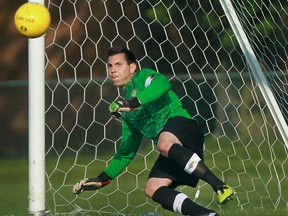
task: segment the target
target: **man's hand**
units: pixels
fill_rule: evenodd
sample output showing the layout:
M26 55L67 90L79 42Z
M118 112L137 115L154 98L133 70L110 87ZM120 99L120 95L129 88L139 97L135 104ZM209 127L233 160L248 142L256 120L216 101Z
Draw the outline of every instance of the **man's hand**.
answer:
M110 113L112 117L120 117L122 116L121 112L129 112L137 108L141 105L139 101L136 97L135 97L127 101L114 101L110 104L109 109Z
M78 181L74 186L73 189L73 193L75 194L79 194L87 190L96 190L101 188L109 184L111 180L111 178L104 172L99 175L99 176L95 178L91 178Z
M109 107L110 115L115 118L118 118L122 116L120 108L125 108L124 103L125 105L125 101L113 101L110 105Z

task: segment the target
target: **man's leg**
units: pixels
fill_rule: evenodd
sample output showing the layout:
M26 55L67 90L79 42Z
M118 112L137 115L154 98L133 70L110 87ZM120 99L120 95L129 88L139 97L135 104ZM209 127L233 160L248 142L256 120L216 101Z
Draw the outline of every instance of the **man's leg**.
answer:
M172 160L180 166L184 171L201 179L211 185L214 191L218 193L219 201L222 204L231 199L234 193L232 188L228 186L215 175L211 171L205 164L202 159L202 155L198 153L203 154L203 149L204 135L200 127L196 121L192 121L188 119L177 117L179 118L175 118L169 119L159 137L157 146L162 155Z
M222 181L209 169L198 155L194 152L184 146L183 146L179 144L173 144L169 150L168 153L168 158L172 159L173 160L188 173L196 176L211 185L211 186L216 193L218 193L218 196L220 204L224 204L225 203L232 198L234 194L233 189Z
M216 212L207 209L202 206L201 206L194 202L185 194L171 189L165 186L162 186L154 193L152 199L156 202L160 204L165 209L178 213L185 215L197 216L202 215L207 215L207 216L212 213L215 213L214 216L218 215Z
M194 202L185 194L174 190L165 185L158 187L157 186L162 185L161 181L165 184L167 183L167 179L155 178L149 178L148 181L146 185L145 192L146 196L150 197L151 198L156 202L160 204L163 208L167 210L185 215L198 216L218 216L218 215L215 211L207 209L204 207Z
M186 147L179 144L175 143L170 148L168 152L168 158L171 159L177 163L184 171L190 174L192 174L203 180L211 185L213 189L217 192L217 187L218 185L222 185L226 184L222 181L211 172L198 155L198 154L187 148Z

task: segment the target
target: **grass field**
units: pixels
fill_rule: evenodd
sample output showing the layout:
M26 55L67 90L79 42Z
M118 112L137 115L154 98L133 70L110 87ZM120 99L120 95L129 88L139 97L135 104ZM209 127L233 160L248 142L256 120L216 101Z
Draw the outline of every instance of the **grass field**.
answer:
M0 159L1 167L1 179L0 184L2 191L0 198L0 204L1 202L0 211L1 215L21 216L28 215L28 163L27 159L20 158L16 159L8 158L10 159ZM215 206L215 209L223 216L237 215L242 216L246 215L249 216L268 216L273 215L281 216L288 215L288 210L285 208L279 208L275 210L269 206L266 208L254 209L253 207L242 210L238 207L235 200L234 201L225 206L220 209L212 203L211 207ZM126 197L125 190L130 191L129 187L134 187L129 182L130 175L124 175L120 177L120 181L127 183L128 187L118 184L118 188L122 189L113 195L113 191L116 186L116 181L109 187L103 188L103 193L107 194L111 193L109 197L109 205L120 205L125 202ZM92 196L93 193L88 194L76 199L72 202L81 204L83 198L91 196L90 203L92 206L94 202L97 207L96 200L102 197L98 191L97 196ZM141 190L131 194L132 199L139 200L145 203L145 198ZM156 211L166 216L179 215L162 210L160 206ZM85 214L81 213L75 214L72 215L113 215L111 214L99 214L92 211ZM150 201L142 208L142 212L148 211L152 210ZM67 189L68 199L74 199L71 190L70 185ZM49 207L51 201L48 192L47 200L47 204ZM133 169L137 169L135 165L130 168L133 174ZM133 200L129 202L133 205ZM130 213L134 211L130 209ZM65 215L64 213L59 215ZM136 200L135 203L137 205Z
M0 159L1 169L0 187L2 192L0 196L0 211L1 215L13 216L27 215L28 211L28 197L27 199L28 193L28 163L27 159L23 159L11 158L4 159Z
M148 144L129 166L127 171L122 174L108 186L96 192L86 192L76 196L72 192L72 187L74 183L85 176L93 177L105 167L105 162L111 158L112 154L102 154L97 156L98 160L94 159L93 147L75 157L75 151L66 151L60 158L50 155L46 157L46 173L50 180L46 182L46 209L51 211L51 215L99 215L114 215L111 212L122 212L128 215L138 215L142 212L154 212L156 206L156 211L164 216L172 216L177 215L164 210L158 205L144 196L143 190L149 171L146 169L151 167L158 155L156 151L151 151L152 148ZM222 140L223 145L219 146L215 145L207 146L205 153L206 162L216 175L223 177L221 174L224 169L228 178L228 182L236 189L237 195L233 201L221 207L218 204L215 194L208 185L200 181L200 196L195 201L216 210L223 216L237 215L259 216L274 215L281 216L288 215L287 202L288 198L287 187L287 175L284 170L287 162L287 155L285 149L280 145L273 147L277 158L277 163L272 163L273 159L269 153L271 149L267 148L268 145L256 146L251 146L248 153L246 148L240 143L234 143L234 150L229 142ZM0 215L13 216L28 215L28 158L0 158L1 168L0 188L2 192L0 198ZM196 192L195 188L183 187L179 189L193 199ZM279 195L278 180L281 180L281 190ZM86 210L70 214L80 208ZM274 204L278 202L276 210ZM250 151L253 156L249 158ZM213 139L207 141L213 143ZM106 214L102 212L110 212Z

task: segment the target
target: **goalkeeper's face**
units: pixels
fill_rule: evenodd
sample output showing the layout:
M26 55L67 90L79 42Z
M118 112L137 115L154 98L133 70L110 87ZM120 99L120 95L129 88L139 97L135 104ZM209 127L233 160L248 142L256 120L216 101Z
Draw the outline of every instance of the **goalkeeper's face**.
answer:
M125 87L127 84L131 79L135 73L136 68L136 64L133 63L129 64L128 63L125 57L125 54L121 53L120 53L108 57L108 73L109 77L113 82L115 86L120 87Z

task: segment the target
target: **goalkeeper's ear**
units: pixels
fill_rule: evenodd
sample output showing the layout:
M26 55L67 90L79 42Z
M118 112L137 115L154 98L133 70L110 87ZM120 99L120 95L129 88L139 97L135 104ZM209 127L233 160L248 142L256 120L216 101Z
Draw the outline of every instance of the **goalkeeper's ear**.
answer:
M135 63L130 63L129 65L130 69L130 73L133 74L136 72L137 68L137 64Z

